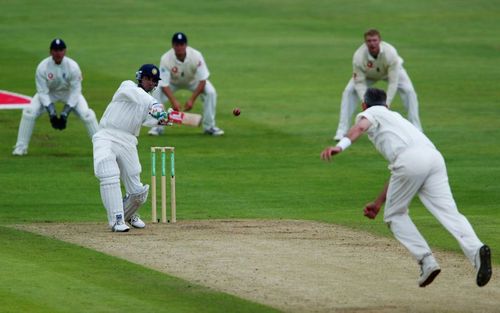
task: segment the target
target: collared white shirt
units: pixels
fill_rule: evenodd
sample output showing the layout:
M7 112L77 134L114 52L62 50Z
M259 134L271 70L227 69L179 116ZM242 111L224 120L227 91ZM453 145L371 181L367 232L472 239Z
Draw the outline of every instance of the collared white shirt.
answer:
M200 52L188 46L186 49L186 59L182 62L178 60L173 49L171 49L162 56L160 62L160 75L161 79L159 83L159 87L163 87L172 84L181 87L187 87L195 82L208 79L209 75L209 71L202 55Z
M56 64L51 56L41 61L37 67L35 77L37 93L43 106L47 106L51 103L59 101L63 102L74 108L77 104L82 91L81 83L82 79L81 71L77 63L72 59L66 56L62 59L61 64Z
M387 104L390 106L397 90L399 77L399 72L402 67L403 60L398 54L396 49L391 45L381 40L380 45L380 50L376 59L369 52L368 48L365 43L359 47L354 54L353 59L353 77L358 97L362 100L367 88L366 80L374 80L372 81L384 80L388 80L387 95Z
M358 114L356 118L356 123L363 117L368 119L371 124L367 131L367 135L376 148L391 165L396 160L397 156L409 147L414 147L425 146L435 148L434 144L420 131L412 124L398 113L389 109L384 106L373 106Z

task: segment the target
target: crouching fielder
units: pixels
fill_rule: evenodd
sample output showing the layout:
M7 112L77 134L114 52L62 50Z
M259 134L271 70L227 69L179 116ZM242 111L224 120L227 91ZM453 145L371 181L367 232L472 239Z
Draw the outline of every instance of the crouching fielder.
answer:
M18 133L17 141L12 154L18 156L26 155L28 152L28 147L35 125L36 120L46 111L49 113L49 121L54 129L63 130L66 128L69 115L72 110L84 123L91 138L94 135L98 128L97 120L94 111L90 109L87 102L82 94L82 74L79 66L76 61L66 56L66 43L61 39L57 38L52 41L50 45L50 56L41 61L37 67L35 78L37 92L33 98L30 105L23 110ZM62 101L65 105L58 118L55 103Z
M141 167L137 150L137 137L143 124L153 117L155 125L170 125L168 113L163 110L163 106L148 93L157 86L160 79L158 68L152 64L144 64L136 74L137 83L130 80L122 82L105 111L99 125L99 130L93 137L94 173L100 181L100 191L102 200L107 212L109 225L114 232L127 232L129 228L126 223L136 228L144 228L145 224L137 214L139 207L146 202L149 189L149 185L143 185L140 180ZM120 184L120 178L127 194L123 199Z
M364 212L366 217L374 219L385 201L384 220L395 236L409 251L420 265L421 273L418 282L420 288L430 284L440 272L440 268L433 255L429 246L409 217L408 210L412 198L417 194L424 205L455 238L466 256L477 271L476 282L479 287L487 284L492 274L490 249L480 241L467 219L458 211L449 186L445 163L443 157L428 138L413 125L399 114L388 109L386 102L386 93L382 90L370 88L365 93L362 105L363 111L358 115L356 124L349 131L346 137L342 138L336 146L324 148L320 158L330 161L331 157L347 149L351 143L366 132L376 148L389 163L391 174L389 182L375 201L366 205Z

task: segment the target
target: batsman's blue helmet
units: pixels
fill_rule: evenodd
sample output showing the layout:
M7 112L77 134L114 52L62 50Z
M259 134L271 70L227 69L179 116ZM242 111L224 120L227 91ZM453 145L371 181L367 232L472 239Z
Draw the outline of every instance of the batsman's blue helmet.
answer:
M151 78L155 81L157 82L161 79L159 69L153 64L143 64L136 73L136 77L137 81L141 81L142 78L146 76Z

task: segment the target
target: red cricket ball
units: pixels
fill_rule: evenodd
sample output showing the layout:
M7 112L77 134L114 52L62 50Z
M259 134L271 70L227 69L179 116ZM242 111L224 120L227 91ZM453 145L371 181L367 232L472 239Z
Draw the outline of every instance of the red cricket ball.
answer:
M235 116L239 116L241 112L242 111L238 108L234 108L233 111L233 115Z

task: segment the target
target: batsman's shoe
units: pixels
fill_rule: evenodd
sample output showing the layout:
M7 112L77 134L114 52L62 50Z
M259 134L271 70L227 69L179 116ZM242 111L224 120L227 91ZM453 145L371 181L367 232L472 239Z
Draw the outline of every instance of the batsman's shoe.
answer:
M15 147L12 153L12 155L18 156L22 156L27 154L27 148L18 146L19 147Z
M220 136L224 135L224 131L221 129L217 127L212 127L208 129L206 129L205 128L204 133L213 136Z
M419 263L421 267L421 274L418 280L418 283L420 287L425 287L433 282L433 281L440 272L441 270L438 264L435 259L432 255L429 255L423 258Z
M130 225L134 227L135 228L139 228L141 229L146 227L146 224L140 219L139 215L135 214L134 214L129 221Z
M128 232L130 228L126 225L123 219L123 217L121 214L116 216L116 221L114 225L112 227L112 231L115 232Z
M148 132L149 135L154 136L158 136L162 135L164 131L163 127L159 126L155 126L157 127L152 127Z
M489 281L491 277L492 273L491 260L491 251L488 245L483 245L478 251L476 255L476 265L477 273L476 282L479 287L485 286Z

